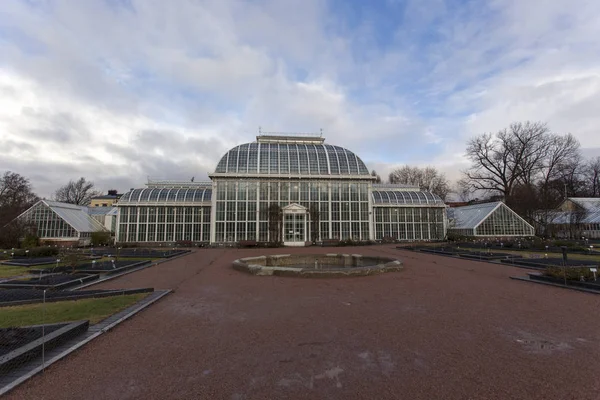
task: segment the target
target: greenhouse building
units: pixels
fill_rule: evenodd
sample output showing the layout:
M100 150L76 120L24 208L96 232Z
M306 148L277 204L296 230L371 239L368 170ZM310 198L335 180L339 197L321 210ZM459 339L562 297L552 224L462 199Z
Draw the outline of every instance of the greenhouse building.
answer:
M28 230L39 238L43 244L54 244L64 246L90 245L91 235L95 232L111 232L110 215L113 210L116 215L116 210L108 207L94 210L94 214L90 213L90 208L83 206L47 200L40 200L15 219L29 225Z
M291 246L303 246L309 243L336 240L368 241L389 238L399 240L436 240L445 238L445 205L439 197L413 187L398 185L376 185L365 164L356 154L342 147L326 144L321 136L260 134L255 142L242 144L231 149L222 156L208 182L149 181L145 188L133 189L121 197L118 203L117 241L122 242L175 242L180 241L222 243L241 243L276 242Z
M464 236L487 237L511 237L534 236L535 232L534 227L527 222L502 202L493 202L450 208L447 209L448 225L448 233Z

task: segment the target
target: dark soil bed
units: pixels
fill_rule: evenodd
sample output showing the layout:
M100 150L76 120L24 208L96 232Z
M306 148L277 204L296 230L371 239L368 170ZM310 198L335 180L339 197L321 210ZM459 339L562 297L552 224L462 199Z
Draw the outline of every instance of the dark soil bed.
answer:
M43 349L47 350L51 349L75 336L85 332L89 326L89 321L76 321L78 322L41 325L15 328L4 328L0 329L0 375L3 375L12 369L17 368L39 356Z
M512 260L516 258L520 258L523 256L507 253L498 253L492 252L482 251L480 252L464 252L460 254L461 257L473 259L484 260L502 260L500 259Z
M188 253L190 250L168 250L164 251L158 250L133 249L132 249L127 249L126 251L122 250L118 257L136 257L159 258L170 258L182 254Z
M137 267L150 262L151 260L119 260L114 262L110 261L94 262L89 262L78 265L75 270L80 273L109 273L109 274L121 272L125 270ZM72 272L74 267L64 266L52 269L32 270L33 273L45 273L68 272Z
M108 261L99 262L91 263L87 263L77 268L78 271L86 273L109 273L109 274L121 272L125 270L130 269L149 263L152 260L134 261L123 260L119 260L114 262Z
M446 255L457 255L467 253L470 251L449 247L441 247L417 246L415 247L397 247L400 249L407 249L417 251Z
M136 257L159 258L168 258L189 252L189 250L180 250L166 249L162 250L158 249L129 248L118 250L114 248L101 248L90 251L90 254L95 256L102 255L100 256L125 257Z
M12 328L0 328L0 357L26 344L42 337L42 334L48 334L68 324L64 323L61 324L56 324L46 325L43 330L41 326L18 327Z
M89 281L97 279L99 275L79 274L58 274L54 275L49 275L27 279L11 280L0 283L0 288L22 288L45 289L57 290L73 286Z

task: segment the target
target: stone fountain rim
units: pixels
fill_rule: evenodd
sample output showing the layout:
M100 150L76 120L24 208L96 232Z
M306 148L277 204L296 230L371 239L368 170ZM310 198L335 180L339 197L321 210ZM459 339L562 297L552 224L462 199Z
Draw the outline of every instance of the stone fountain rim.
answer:
M240 258L235 260L232 265L234 269L254 275L267 276L289 276L312 277L325 277L364 276L373 275L387 272L400 271L403 267L401 261L392 257L366 256L359 254L333 253L319 253L315 254L286 254L264 255ZM304 268L284 266L266 266L251 262L269 258L297 257L317 256L322 258L331 257L373 258L381 262L370 266L329 268L325 270L310 268Z

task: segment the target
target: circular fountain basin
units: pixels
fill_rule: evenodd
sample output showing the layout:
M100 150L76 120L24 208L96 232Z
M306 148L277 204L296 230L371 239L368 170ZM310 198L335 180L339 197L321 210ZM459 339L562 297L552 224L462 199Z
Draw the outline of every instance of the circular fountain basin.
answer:
M358 254L282 254L278 255L272 255L242 258L233 262L234 269L256 275L298 276L303 277L324 277L355 276L365 276L378 274L386 272L398 271L402 270L402 262L396 259L387 257L365 256Z

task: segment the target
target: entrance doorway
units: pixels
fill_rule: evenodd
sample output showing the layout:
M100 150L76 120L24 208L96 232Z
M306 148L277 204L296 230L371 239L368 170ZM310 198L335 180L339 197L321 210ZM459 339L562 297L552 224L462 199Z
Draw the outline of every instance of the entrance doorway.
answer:
M307 215L306 208L296 204L291 204L283 208L283 230L284 246L305 246L306 240Z

